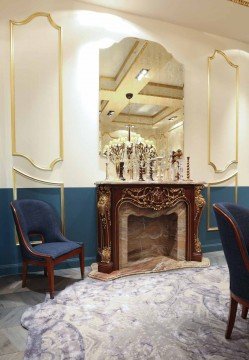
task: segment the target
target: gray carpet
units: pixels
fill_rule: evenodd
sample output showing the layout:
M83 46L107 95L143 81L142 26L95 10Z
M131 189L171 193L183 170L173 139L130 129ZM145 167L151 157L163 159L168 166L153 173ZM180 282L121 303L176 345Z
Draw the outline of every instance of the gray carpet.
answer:
M228 273L226 267L211 267L204 269L190 269L178 270L162 273L131 276L108 282L94 281L88 278L70 286L57 295L54 300L49 300L26 310L22 317L22 325L29 330L25 359L74 359L105 360L110 359L121 360L138 360L153 359L157 360L220 359L242 360L249 359L249 336L248 321L241 319L238 313L231 341L225 340L224 336L229 307Z

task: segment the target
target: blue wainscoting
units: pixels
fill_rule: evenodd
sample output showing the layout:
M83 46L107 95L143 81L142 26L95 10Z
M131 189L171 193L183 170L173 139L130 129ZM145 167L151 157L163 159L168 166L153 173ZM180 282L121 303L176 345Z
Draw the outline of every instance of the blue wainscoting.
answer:
M65 224L66 236L70 239L76 241L84 242L85 248L86 265L89 265L96 260L97 252L96 211L96 191L94 187L91 188L65 188ZM14 225L10 209L9 204L13 196L12 189L0 189L0 275L16 274L21 272L21 258L19 248L15 242ZM35 189L18 189L18 198L34 198L44 200L51 203L59 214L60 210L60 189L37 188ZM205 207L201 221L199 231L199 237L201 241L203 252L216 251L222 249L218 231L207 231L207 207ZM211 189L211 202L230 201L234 200L234 187L220 187ZM249 187L238 187L238 203L249 208ZM59 265L64 268L78 266L78 259L75 258ZM212 226L216 226L214 215L211 208L211 213L210 221ZM203 194L207 201L207 190L204 188Z
M71 240L79 242L84 242L85 246L85 259L86 265L90 265L91 263L96 261L97 247L96 216L96 191L94 187L92 188L65 188L65 235ZM13 197L12 189L0 189L0 275L16 274L21 272L21 258L19 246L15 242L14 224L9 204ZM43 189L18 189L18 198L33 198L48 201L55 207L59 217L60 209L60 189L42 188ZM64 268L78 266L78 258L72 258L61 264L58 267Z

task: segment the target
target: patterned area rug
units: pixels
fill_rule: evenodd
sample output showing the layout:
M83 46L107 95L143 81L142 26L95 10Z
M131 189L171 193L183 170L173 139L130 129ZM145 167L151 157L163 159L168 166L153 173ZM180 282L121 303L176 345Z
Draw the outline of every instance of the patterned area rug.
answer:
M208 258L203 258L201 262L193 261L187 261L183 260L179 261L173 259L165 256L159 256L157 257L149 258L142 260L138 261L128 267L113 271L109 274L98 272L98 264L94 262L91 266L92 271L88 275L89 277L100 280L105 281L113 280L121 277L128 276L136 274L142 274L160 272L184 268L196 268L201 267L201 268L210 266L210 262Z
M229 301L229 281L227 267L211 267L203 269L185 269L163 273L140 275L121 278L114 281L106 282L95 281L89 278L71 285L56 296L54 300L49 299L45 302L28 309L22 316L22 325L29 330L25 359L44 359L131 360L193 360L206 359L210 360L235 359L245 360L249 359L249 340L248 321L241 319L238 313L231 341L225 340L224 336L228 313Z

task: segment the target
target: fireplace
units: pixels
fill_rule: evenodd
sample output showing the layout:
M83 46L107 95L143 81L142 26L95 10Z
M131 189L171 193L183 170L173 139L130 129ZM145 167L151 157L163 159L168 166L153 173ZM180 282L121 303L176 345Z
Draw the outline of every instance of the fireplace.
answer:
M119 267L123 268L131 265L135 262L144 260L152 257L163 256L168 256L178 260L185 260L186 238L186 207L185 203L179 203L172 208L156 211L152 209L143 209L129 203L124 203L119 210Z
M106 182L97 183L98 234L99 271L109 273L115 270L128 267L135 263L144 261L148 258L167 256L176 260L197 261L202 261L201 245L198 235L198 228L202 211L205 202L200 190L205 186L201 183L187 182L150 183L146 182Z

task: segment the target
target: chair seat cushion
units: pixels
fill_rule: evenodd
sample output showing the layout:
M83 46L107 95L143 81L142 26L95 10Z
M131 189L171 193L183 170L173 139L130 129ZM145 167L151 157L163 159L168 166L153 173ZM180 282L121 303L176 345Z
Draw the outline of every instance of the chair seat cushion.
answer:
M68 241L64 242L54 242L41 244L34 246L34 250L42 254L51 256L54 259L71 251L81 247L81 245L71 241Z

